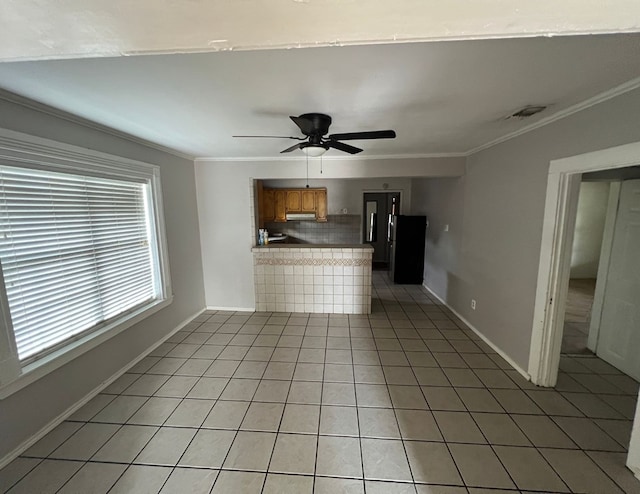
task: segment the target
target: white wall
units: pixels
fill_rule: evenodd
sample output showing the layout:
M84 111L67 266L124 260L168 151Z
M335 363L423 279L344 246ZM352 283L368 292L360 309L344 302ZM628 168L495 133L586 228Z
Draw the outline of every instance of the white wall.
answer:
M328 211L329 215L345 214L341 211L346 207L348 214L362 215L363 205L363 192L368 191L401 191L402 214L409 214L411 201L411 178L389 178L343 179L312 179L308 182L310 187L327 187ZM263 183L266 187L283 188L287 187L300 188L305 187L307 181L303 179L291 179L287 180L267 180Z
M21 390L0 401L0 460L70 407L126 365L184 321L199 312L204 306L202 271L195 193L194 167L192 162L43 113L0 100L0 127L158 165L161 169L164 209L172 283L174 295L173 303L155 314Z
M412 193L412 211L417 214L422 208L429 214L431 223L445 223L453 213L456 218L451 227L456 236L437 258L427 259L432 275L428 282L430 288L525 370L528 365L547 178L550 160L637 141L637 122L640 115L640 90L636 90L470 156L467 160L467 169L464 179L451 183L438 195L433 195L443 183L429 180L427 186L418 183ZM461 211L450 211L452 198L464 198ZM473 298L477 300L477 310L471 310L469 301ZM424 199L430 190L433 196Z
M303 160L284 160L280 162L216 161L198 160L196 165L196 177L206 303L210 307L241 308L252 309L255 305L251 246L254 235L251 225L250 179L305 179L306 167ZM324 161L322 178L326 179L343 178L384 178L388 180L405 177L460 176L464 169L464 158L416 158L397 160L334 159ZM320 179L319 162L310 163L309 173L310 179Z
M609 182L581 182L580 189L571 260L570 277L574 279L581 279L596 278L597 274L603 237L609 192Z

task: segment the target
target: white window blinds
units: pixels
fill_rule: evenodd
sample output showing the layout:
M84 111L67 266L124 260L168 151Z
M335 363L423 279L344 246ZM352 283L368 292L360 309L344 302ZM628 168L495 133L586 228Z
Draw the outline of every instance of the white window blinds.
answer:
M156 277L156 255L150 238L149 187L148 182L119 180L0 165L0 256L18 353L21 361L31 361L67 343L69 339L101 327L115 317L138 308L159 295Z

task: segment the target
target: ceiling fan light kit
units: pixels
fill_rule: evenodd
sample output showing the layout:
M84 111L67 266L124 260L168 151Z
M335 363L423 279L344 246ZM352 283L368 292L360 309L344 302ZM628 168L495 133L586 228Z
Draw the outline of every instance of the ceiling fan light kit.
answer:
M362 152L362 149L340 142L344 140L356 140L387 139L396 138L396 133L392 130L370 131L335 134L327 135L333 119L328 115L320 113L307 113L299 116L290 116L291 120L297 125L300 130L306 137L280 136L233 136L237 137L280 138L293 139L303 141L284 150L280 153L288 153L298 149L302 150L307 156L316 157L322 156L327 150L331 148L351 154L356 154Z

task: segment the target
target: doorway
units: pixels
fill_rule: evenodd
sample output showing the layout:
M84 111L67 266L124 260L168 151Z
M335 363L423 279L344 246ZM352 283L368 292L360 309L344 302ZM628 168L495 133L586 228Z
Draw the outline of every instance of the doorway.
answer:
M363 196L363 243L369 243L374 249L372 261L373 269L380 270L388 270L390 265L392 222L392 216L400 214L400 192L365 192Z
M640 142L552 161L549 168L535 304L529 365L529 373L534 384L553 388L557 384L566 296L569 282L571 251L581 179L583 173L635 167L640 163ZM635 263L622 271L614 270L613 274L619 281L617 285L632 289L619 292L617 286L610 313L616 321L612 326L617 327L617 321L630 321L633 327L640 312L634 281L640 270L636 256ZM635 218L640 207L635 201L640 197L640 186L637 191L630 194L631 199L627 207L622 204L622 195L620 201L620 210L629 209L628 227L618 246L624 257L629 250L629 242L640 241L640 219ZM629 444L627 466L635 473L636 477L640 477L640 411L636 409L634 429ZM626 351L629 345L621 345L621 335L613 335L618 351ZM615 239L612 244L612 259L616 254ZM609 269L607 285L611 283L612 270ZM600 320L605 321L604 309ZM637 397L637 390L633 396L633 402ZM627 297L628 292L632 294L631 299Z

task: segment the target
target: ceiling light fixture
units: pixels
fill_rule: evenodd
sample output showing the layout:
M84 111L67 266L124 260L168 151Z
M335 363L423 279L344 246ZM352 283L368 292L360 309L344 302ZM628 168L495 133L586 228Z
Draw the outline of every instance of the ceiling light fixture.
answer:
M301 148L306 155L310 157L319 157L323 155L328 149L328 148L322 145L316 144L310 144Z

